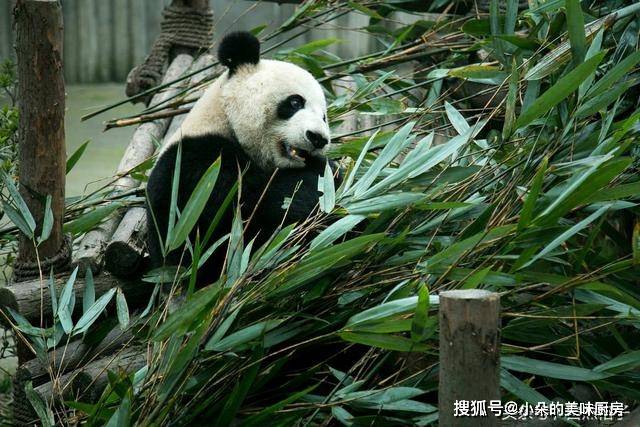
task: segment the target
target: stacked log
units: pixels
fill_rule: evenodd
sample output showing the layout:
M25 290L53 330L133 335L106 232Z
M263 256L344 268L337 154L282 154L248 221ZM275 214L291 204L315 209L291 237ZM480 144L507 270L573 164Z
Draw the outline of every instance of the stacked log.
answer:
M170 119L162 119L141 124L136 130L117 169L116 175L121 177L112 185L116 191L127 191L139 186L141 182L128 175L129 171L139 165L152 156L155 150L155 141L162 140L169 125ZM99 273L103 265L106 246L120 223L124 212L116 212L99 226L87 233L83 238L78 249L74 254L73 264L80 267L80 271L84 272L89 267L95 274ZM193 62L193 57L186 54L181 54L176 56L167 70L163 83L174 81L186 72ZM151 105L163 102L176 94L180 89L181 85L176 85L158 93L152 98Z
M144 265L146 234L150 230L147 224L145 207L130 207L124 215L106 248L104 256L106 269L110 272L121 277L135 277ZM185 116L181 115L170 119L161 119L140 125L160 126L156 123L162 122L165 130L163 143L167 143L180 126ZM214 63L215 59L211 54L204 54L195 61L193 69L202 69ZM190 87L198 84L210 76L211 72L203 72L193 76L188 83ZM150 105L158 104L154 101Z
M10 308L24 317L32 323L39 323L41 315L45 320L52 317L51 297L49 287L38 279L12 283L0 289L0 308L5 316L0 316L0 323L7 324L11 319L7 317L6 308ZM130 305L134 306L141 305L146 302L152 290L152 285L146 286L138 281L122 281L106 273L94 278L94 288L96 299L110 290L119 287L124 293ZM86 281L78 277L74 282L73 289L76 301L74 314L78 314L81 309ZM66 278L60 277L55 279L56 293L58 296L66 283Z

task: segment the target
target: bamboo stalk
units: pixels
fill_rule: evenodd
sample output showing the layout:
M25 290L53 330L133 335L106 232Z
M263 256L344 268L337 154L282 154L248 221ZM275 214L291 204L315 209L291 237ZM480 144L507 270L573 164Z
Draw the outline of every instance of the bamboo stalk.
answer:
M117 119L113 121L105 122L105 126L104 131L114 128L125 127L145 123L152 122L156 120L169 118L188 113L192 107L187 107L185 108L175 108L154 113L141 115L130 119Z

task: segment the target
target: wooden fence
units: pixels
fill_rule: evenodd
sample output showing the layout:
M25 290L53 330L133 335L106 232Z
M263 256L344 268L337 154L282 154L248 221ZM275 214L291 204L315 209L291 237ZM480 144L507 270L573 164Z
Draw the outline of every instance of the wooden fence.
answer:
M61 0L63 8L65 37L64 50L65 77L66 83L120 82L124 81L129 71L144 59L159 31L163 8L171 0ZM215 32L219 35L231 29L247 29L255 27L265 22L275 25L285 20L294 9L294 5L258 4L241 0L230 1L224 0L211 0L214 16ZM1 0L0 5L0 59L7 58L16 59L13 47L16 33L12 27L12 17L15 0Z

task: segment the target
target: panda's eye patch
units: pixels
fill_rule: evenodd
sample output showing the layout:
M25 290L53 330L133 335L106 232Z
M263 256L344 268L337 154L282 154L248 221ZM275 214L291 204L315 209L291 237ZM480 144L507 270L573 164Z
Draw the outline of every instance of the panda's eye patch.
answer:
M278 104L277 113L279 119L285 120L290 118L298 111L304 108L305 104L305 99L301 96L296 94L289 96Z

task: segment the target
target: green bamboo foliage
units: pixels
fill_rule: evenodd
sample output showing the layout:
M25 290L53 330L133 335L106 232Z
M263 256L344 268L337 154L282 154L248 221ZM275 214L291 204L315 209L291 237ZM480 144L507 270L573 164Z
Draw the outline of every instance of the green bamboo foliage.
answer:
M632 406L640 400L637 369L640 365L640 293L638 286L638 196L638 65L640 58L637 34L639 5L622 0L590 3L552 0L523 11L515 2L489 2L488 13L474 14L460 4L443 15L442 2L432 2L431 15L417 14L414 24L388 23L403 6L401 2L304 2L282 28L264 35L266 54L300 63L325 84L336 143L328 154L343 161L343 180L339 186L328 170L319 180L318 213L305 222L279 229L262 248L253 247L241 234L244 219L237 214L232 232L216 243L209 240L217 221L192 246L195 262L172 272L150 272L147 282L173 281L181 302L146 310L144 341L152 357L148 366L131 376L113 376L99 403L67 402L88 424L197 424L217 419L217 424L268 425L430 425L437 422L438 293L446 288L486 289L502 293L502 385L505 398L533 403L558 399L575 400L574 385L587 384L597 400L620 401ZM361 29L380 42L378 50L360 58L341 59L327 50L336 40L320 40L286 49L274 42L273 34L294 34L349 12L365 16L369 25ZM217 175L215 163L180 214L176 211L167 248L183 243ZM200 290L187 285L202 260L227 247L225 276ZM57 304L60 334L90 331L81 320L69 326L64 309L70 304L63 289ZM70 202L82 220L109 205L96 198ZM340 132L337 127L352 113L375 119L370 127ZM131 323L119 293L115 296L121 328ZM35 339L44 332L17 318L18 326ZM100 299L84 306L87 325L102 303ZM28 217L15 214L21 230L31 231ZM339 88L339 77L350 76L350 90ZM232 208L236 188L221 209ZM132 195L114 204L140 202ZM193 88L173 100L187 99ZM50 415L40 407L44 423Z

